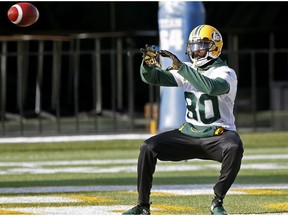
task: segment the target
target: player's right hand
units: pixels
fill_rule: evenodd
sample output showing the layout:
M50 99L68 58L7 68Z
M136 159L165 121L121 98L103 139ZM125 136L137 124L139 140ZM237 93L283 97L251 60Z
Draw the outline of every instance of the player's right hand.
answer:
M153 44L151 50L148 44L146 44L145 46L145 50L144 48L140 48L140 50L143 54L143 56L142 56L145 63L150 67L154 67L161 68L161 66L159 62L158 63L159 56L159 52L156 50L154 45Z
M163 57L167 57L171 59L172 60L172 64L166 69L167 71L172 70L179 70L179 69L183 64L178 58L177 56L170 52L166 50L162 50L161 49L160 54Z

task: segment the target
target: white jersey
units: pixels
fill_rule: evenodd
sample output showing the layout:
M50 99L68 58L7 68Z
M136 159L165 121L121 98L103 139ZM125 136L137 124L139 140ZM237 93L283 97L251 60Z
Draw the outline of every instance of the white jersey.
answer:
M226 80L230 86L230 91L226 94L215 96L211 96L204 93L195 88L193 85L186 80L175 70L170 71L173 75L179 87L183 87L185 96L186 104L186 121L196 126L221 126L226 129L236 131L235 121L234 112L233 114L234 105L237 89L237 76L234 70L226 66L222 66L218 67L212 67L206 71L200 74L212 79L221 78ZM184 63L191 67L193 65L188 62Z

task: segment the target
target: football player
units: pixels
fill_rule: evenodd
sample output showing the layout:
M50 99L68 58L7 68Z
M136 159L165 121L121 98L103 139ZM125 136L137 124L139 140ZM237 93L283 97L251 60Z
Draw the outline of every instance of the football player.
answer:
M143 61L141 65L140 72L142 80L148 84L155 85L177 87L183 87L186 104L186 112L185 123L179 128L160 133L144 141L141 147L138 159L137 172L138 178L137 182L138 198L138 204L122 214L131 214L138 215L150 214L150 194L152 186L153 174L156 166L157 160L166 161L177 161L194 159L213 160L221 163L221 169L219 178L213 188L214 194L211 205L211 214L219 215L223 215L227 214L223 206L223 199L233 183L240 169L242 157L244 152L242 142L236 130L235 119L233 111L237 88L237 77L235 71L228 66L227 63L220 58L223 42L220 32L215 28L209 25L199 25L192 30L187 43L186 52L192 62L182 62L172 53L166 50L157 51L153 45L151 48L147 45L143 50ZM159 56L170 58L173 64L164 70L158 62Z

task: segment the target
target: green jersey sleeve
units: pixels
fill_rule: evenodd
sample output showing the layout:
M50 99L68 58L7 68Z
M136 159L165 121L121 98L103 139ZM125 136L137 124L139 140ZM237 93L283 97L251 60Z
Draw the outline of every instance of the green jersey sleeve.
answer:
M178 71L178 75L179 74L196 88L200 91L209 95L214 96L223 94L228 93L230 88L229 84L225 79L218 77L214 79L209 78L203 75L196 70L192 68L185 64L183 64Z
M150 67L146 65L142 62L141 66L140 67L140 74L142 81L148 84L154 85L167 86L174 86L174 87L178 86L176 81L173 75L169 72L164 69Z

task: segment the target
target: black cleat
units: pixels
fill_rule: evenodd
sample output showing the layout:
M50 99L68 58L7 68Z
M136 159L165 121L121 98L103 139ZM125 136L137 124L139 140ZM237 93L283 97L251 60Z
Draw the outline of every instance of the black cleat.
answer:
M123 213L121 214L124 215L150 215L150 208L148 207L138 205L134 207Z
M215 198L212 201L211 206L211 210L210 208L211 214L212 215L227 215L227 213L223 206L223 200Z

